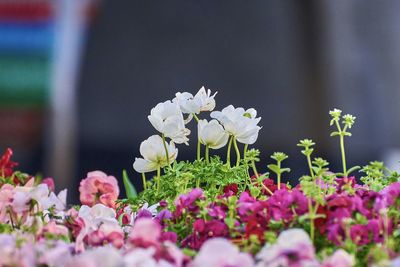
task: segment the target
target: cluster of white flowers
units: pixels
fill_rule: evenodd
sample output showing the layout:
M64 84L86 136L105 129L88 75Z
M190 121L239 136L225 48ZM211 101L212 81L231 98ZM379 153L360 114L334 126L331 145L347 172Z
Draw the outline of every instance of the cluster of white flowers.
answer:
M248 145L254 144L258 137L258 133L261 128L258 124L261 118L256 118L257 113L255 109L250 109L236 108L231 105L225 108L221 111L213 111L216 105L215 98L216 93L212 94L210 89L206 90L203 86L194 96L190 93L186 92L178 92L173 99L158 104L152 109L148 118L152 125L161 135L154 135L143 141L140 147L140 153L143 158L136 158L133 167L137 172L144 173L158 170L169 165L176 160L178 150L174 145L184 143L188 146L190 131L186 126L194 117L196 119L198 132L198 142L206 147L206 152L208 156L208 149L219 149L227 145L229 140L228 152L233 141L236 146L236 141ZM199 114L206 111L211 112L211 120L199 119ZM186 120L183 114L187 115ZM166 139L170 139L169 144Z

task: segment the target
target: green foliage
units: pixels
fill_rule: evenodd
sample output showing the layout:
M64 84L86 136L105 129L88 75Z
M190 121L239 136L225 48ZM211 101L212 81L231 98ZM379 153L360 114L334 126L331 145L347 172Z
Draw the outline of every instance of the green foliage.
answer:
M361 181L365 184L369 186L372 190L379 191L388 185L395 182L400 181L400 174L394 171L389 170L384 164L383 162L377 161L372 161L361 169L361 172L365 174L365 175L361 177Z
M176 162L172 165L171 169L164 169L165 173L160 178L160 190L158 194L155 189L155 185L154 181L148 181L149 189L142 192L139 196L139 198L148 203L156 203L161 200L173 200L179 195L185 193L193 188L200 187L204 189L212 197L220 193L225 185L236 183L240 186L239 190L244 191L246 186L245 182L248 177L246 164L233 167L230 167L221 160L218 156L215 156L210 159L210 163L207 163L203 160L191 162L186 161Z
M137 192L133 184L131 183L126 171L127 170L123 170L123 176L122 174L123 180L123 182L127 198L130 200L133 200L136 196L137 198Z

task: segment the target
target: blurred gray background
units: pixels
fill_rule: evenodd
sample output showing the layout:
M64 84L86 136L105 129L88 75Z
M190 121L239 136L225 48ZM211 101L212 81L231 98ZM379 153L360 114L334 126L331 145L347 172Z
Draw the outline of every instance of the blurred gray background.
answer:
M315 154L327 158L334 167L340 165L338 140L329 137L330 132L328 111L336 107L358 117L352 137L346 140L349 165L363 165L374 159L385 159L391 162L398 155L400 130L400 32L399 1L346 0L330 1L215 1L142 1L120 0L96 2L91 7L94 12L81 37L82 46L74 53L76 60L72 101L65 112L72 114L64 123L54 125L54 108L44 108L43 138L28 151L22 146L17 147L23 168L33 172L40 171L59 180L61 185L68 186L71 200L76 199L78 181L89 171L99 169L120 178L122 169L127 169L140 190L140 175L133 171L132 164L139 151L140 142L155 133L147 119L150 109L158 103L173 98L176 91L196 92L202 85L217 92L217 110L230 104L258 110L263 128L255 146L263 151L260 169L266 171L266 165L270 163L269 155L276 151L285 151L291 158L286 162L293 170L285 179L292 179L306 172L305 161L295 144L302 138L312 138L317 144ZM194 159L196 132L191 137L191 146L180 145L180 159ZM69 134L63 141L68 149L53 149L60 144L56 132ZM45 126L53 120L51 131Z

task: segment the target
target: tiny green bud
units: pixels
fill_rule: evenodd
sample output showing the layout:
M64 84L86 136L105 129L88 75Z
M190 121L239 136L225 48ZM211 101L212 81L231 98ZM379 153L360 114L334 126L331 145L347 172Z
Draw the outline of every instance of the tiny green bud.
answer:
M329 110L329 114L330 114L332 118L337 118L337 119L341 116L342 110L335 108L334 110L330 111Z
M302 139L304 140L300 140L300 142L296 145L300 147L306 147L304 148L310 147L315 145L315 143L310 139Z
M349 128L351 128L355 122L356 117L352 115L348 114L345 115L341 118L343 118L343 122L342 123L346 125Z
M279 162L280 162L288 158L288 157L285 153L281 152L274 152L272 156L270 157L273 159Z

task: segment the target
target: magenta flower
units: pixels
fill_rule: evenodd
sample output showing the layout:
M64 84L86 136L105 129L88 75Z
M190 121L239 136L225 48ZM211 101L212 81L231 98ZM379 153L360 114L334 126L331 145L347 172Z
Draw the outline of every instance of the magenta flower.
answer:
M176 209L174 212L174 217L179 217L186 211L193 213L196 213L199 209L197 205L196 206L196 201L199 200L204 199L203 191L202 190L198 188L193 188L189 193L181 195L179 197L175 202Z
M225 223L218 220L214 220L206 221L202 219L199 219L194 222L193 227L194 232L182 241L182 245L189 247L193 249L200 249L203 243L210 238L217 237L228 237L229 235L228 227Z
M13 172L13 168L17 166L19 164L10 160L13 154L13 151L9 148L7 148L7 149L0 159L0 176L3 177L7 177L11 176Z
M92 206L98 203L104 204L109 207L115 207L115 201L118 199L119 191L118 183L115 177L111 176L108 176L104 173L100 171L94 171L88 173L86 178L81 181L79 189L80 195L80 199L81 203L85 205Z
M270 209L269 210L271 218L277 221L283 220L286 221L291 221L294 215L303 215L308 211L307 200L306 196L299 190L297 189L290 191L286 189L280 189L275 192L267 201Z

